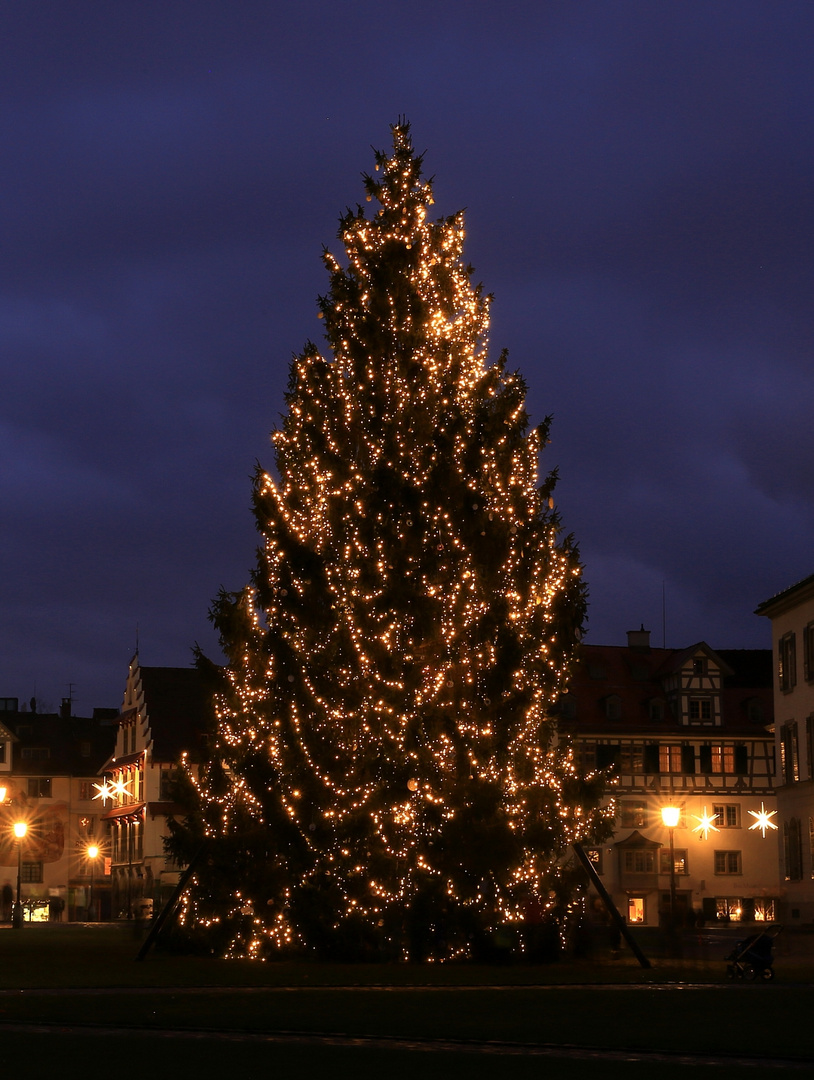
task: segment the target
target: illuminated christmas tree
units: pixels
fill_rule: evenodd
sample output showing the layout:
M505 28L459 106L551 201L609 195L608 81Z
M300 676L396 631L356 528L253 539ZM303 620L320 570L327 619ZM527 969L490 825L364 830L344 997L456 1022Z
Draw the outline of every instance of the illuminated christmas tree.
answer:
M549 425L529 426L523 379L487 357L488 301L462 261L463 216L431 220L432 192L404 122L393 127L393 152L376 154L375 175L363 177L373 216L360 207L341 218L342 259L324 253L331 286L319 305L330 353L309 344L293 363L284 420L274 435L276 477L259 469L254 486L254 511L262 542L250 587L219 596L213 615L227 659L216 697L217 728L211 764L199 785L213 853L188 898L185 922L220 926L231 952L257 954L288 946L335 955L444 958L481 952L498 928L521 920L530 904L547 906L562 851L597 825L597 792L577 775L569 751L555 743L552 712L564 685L585 614L585 593L575 548L561 533L553 498L554 476L539 482L538 460Z

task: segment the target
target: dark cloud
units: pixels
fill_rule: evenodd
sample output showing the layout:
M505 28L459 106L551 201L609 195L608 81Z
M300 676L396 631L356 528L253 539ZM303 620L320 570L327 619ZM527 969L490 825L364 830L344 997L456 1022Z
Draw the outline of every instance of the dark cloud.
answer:
M319 331L314 298L325 288L320 247L334 245L338 214L361 198L360 176L398 114L407 113L435 184L439 214L467 207L468 257L494 300L492 340L526 376L532 417L556 416L543 467L560 467L558 497L566 526L580 541L591 591L590 637L612 643L643 621L675 646L702 639L728 647L768 644L768 628L751 614L758 601L811 572L814 456L808 451L812 390L812 75L809 54L814 12L809 4L742 1L668 6L646 2L389 4L149 2L126 6L85 0L80 5L11 3L4 8L0 71L0 337L3 377L0 398L0 529L1 693L56 701L72 682L80 709L118 702L137 628L146 662L183 665L195 640L216 649L205 614L218 587L244 584L255 541L247 505L253 460L272 461L267 437L282 408L290 356Z

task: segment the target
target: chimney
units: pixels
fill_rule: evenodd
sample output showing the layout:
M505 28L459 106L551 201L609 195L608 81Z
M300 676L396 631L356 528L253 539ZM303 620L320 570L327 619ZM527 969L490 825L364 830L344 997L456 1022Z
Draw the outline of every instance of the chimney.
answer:
M71 717L72 709L72 698L62 698L59 714L61 719L68 719Z
M636 651L644 653L649 653L650 649L650 631L645 629L642 623L640 629L627 631L628 647L631 651Z

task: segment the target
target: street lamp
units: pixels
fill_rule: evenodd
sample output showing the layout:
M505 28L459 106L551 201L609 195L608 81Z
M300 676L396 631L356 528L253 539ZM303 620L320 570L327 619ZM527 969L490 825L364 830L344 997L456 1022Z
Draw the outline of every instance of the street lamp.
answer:
M22 821L14 822L13 829L14 834L17 839L18 849L18 858L17 879L16 902L13 913L12 920L12 926L17 929L22 928L23 922L23 913L21 901L21 874L22 852L22 844L23 840L26 835L28 827L26 823Z
M676 890L675 865L674 831L680 821L680 807L666 806L661 809L662 822L668 830L669 838L670 868L670 932L674 932L676 928Z
M95 862L100 852L99 845L92 843L86 847L86 855L91 863L91 880L88 909L89 921L93 920L93 902L95 867Z

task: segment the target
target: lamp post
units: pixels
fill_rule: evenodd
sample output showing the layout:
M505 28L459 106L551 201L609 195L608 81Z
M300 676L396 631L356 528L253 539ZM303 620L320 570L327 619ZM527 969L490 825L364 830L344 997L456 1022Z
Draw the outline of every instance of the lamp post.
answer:
M22 852L22 843L27 831L27 824L22 821L14 822L13 829L14 834L17 839L18 849L18 859L17 878L16 901L12 917L12 927L18 929L22 928L23 922L23 913L21 901L21 874Z
M96 860L100 850L98 844L92 843L86 847L86 855L91 863L91 880L88 909L89 922L93 920L94 887L95 869Z
M676 891L675 864L674 831L680 819L680 808L673 806L662 807L661 813L664 826L668 829L669 839L670 867L670 932L674 934L676 927Z

